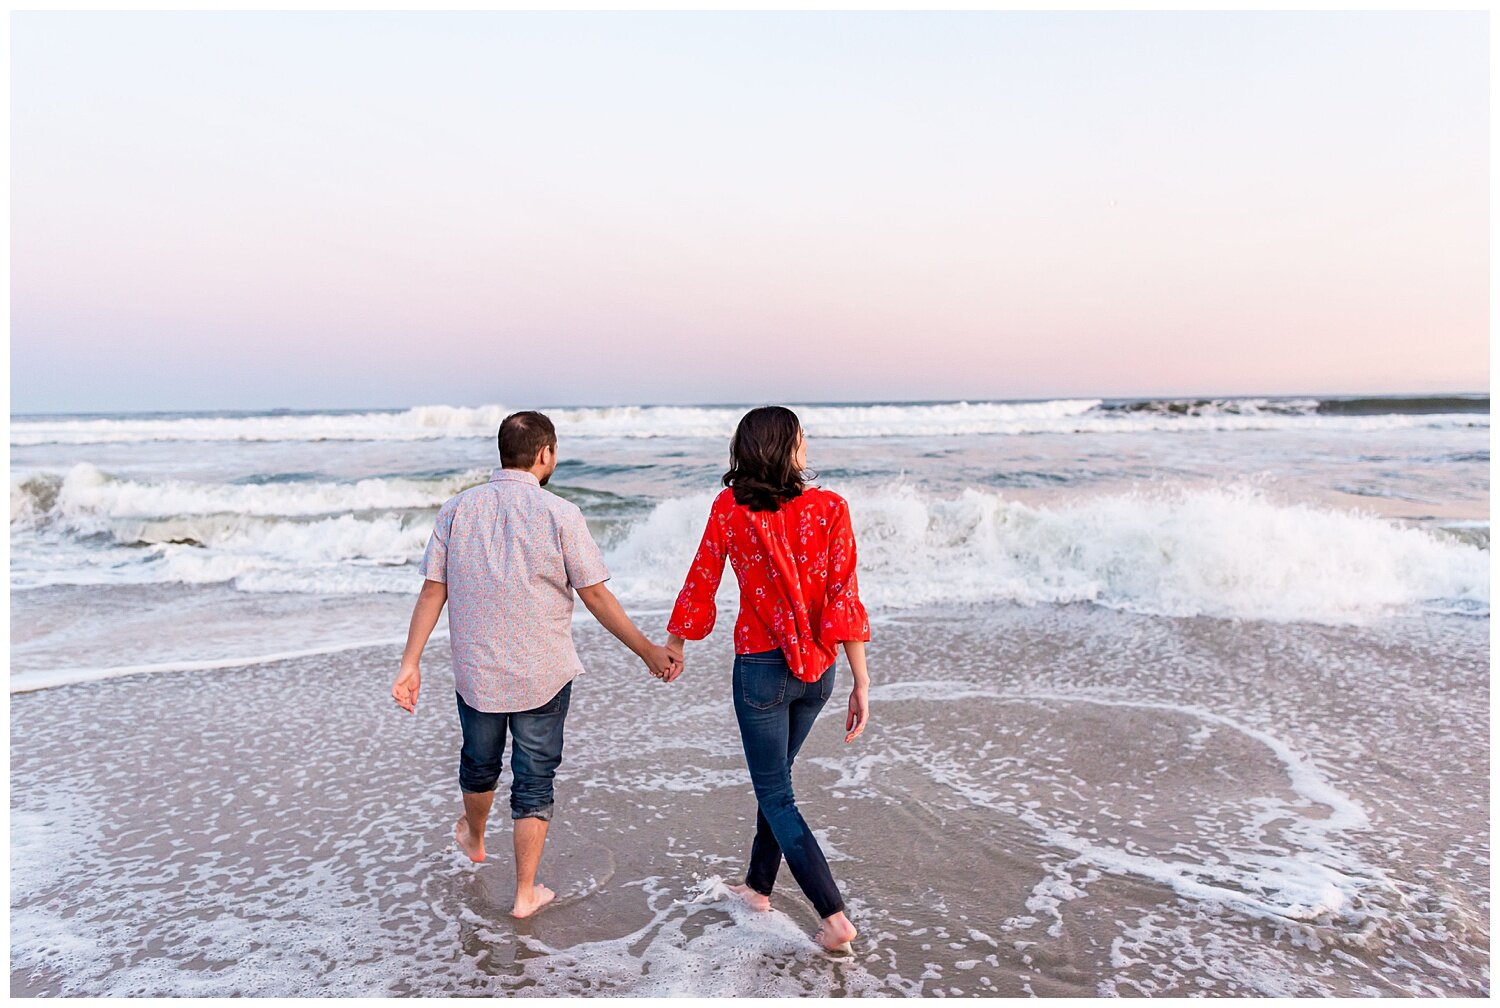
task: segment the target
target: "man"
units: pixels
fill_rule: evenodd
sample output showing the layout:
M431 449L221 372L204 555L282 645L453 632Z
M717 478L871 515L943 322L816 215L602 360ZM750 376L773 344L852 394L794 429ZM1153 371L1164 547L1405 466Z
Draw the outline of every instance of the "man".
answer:
M465 808L454 829L458 845L474 863L485 860L484 836L508 731L512 740L511 810L516 877L513 917L527 918L555 897L553 891L535 880L553 809L553 775L560 762L572 680L583 671L570 634L575 590L598 621L643 660L654 677L665 678L680 660L642 635L603 582L610 576L578 507L544 489L558 462L554 424L542 413L527 410L507 416L498 430L500 465L487 484L465 490L441 506L420 569L426 579L414 609L400 672L390 692L398 705L414 713L420 686L420 656L446 602L449 606L449 629L458 708L463 734L459 778Z

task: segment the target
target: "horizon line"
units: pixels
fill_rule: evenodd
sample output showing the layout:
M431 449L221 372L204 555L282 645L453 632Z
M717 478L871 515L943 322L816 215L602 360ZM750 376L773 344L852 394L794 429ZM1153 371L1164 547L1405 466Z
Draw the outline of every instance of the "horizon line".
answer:
M1396 391L1392 392L1212 393L1111 395L1058 395L1027 397L965 397L910 399L864 399L805 401L783 400L786 405L821 407L847 407L889 405L936 405L966 403L1031 403L1055 401L1096 399L1100 401L1151 401L1275 399L1437 399L1451 397L1489 396L1489 389L1427 392ZM9 413L11 419L56 416L89 417L172 414L209 415L228 413L281 413L292 414L397 412L431 406L448 406L461 409L474 409L503 404L496 402L474 404L422 403L392 406L338 406L304 407L275 406L180 409L163 408L80 411L40 410ZM770 402L733 401L682 403L621 402L595 403L550 403L536 408L544 409L603 409L624 407L702 409L764 405Z

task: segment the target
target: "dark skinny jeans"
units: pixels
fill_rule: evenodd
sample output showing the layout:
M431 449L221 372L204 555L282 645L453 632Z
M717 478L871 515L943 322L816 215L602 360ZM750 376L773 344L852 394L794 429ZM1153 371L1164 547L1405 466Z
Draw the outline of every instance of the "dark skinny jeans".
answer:
M733 673L734 706L758 807L756 835L752 844L746 883L753 891L770 896L783 856L794 878L822 919L844 911L844 902L818 843L796 806L790 769L814 722L833 690L837 665L829 667L818 681L809 683L794 677L780 649L736 656Z

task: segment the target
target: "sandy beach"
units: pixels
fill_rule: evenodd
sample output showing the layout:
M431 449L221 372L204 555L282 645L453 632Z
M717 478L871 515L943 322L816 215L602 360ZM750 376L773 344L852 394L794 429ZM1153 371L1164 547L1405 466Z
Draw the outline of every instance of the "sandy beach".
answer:
M770 915L756 915L724 899L721 885L742 873L754 810L728 700L729 654L725 640L692 647L680 682L658 684L596 626L577 624L587 674L577 684L543 879L560 891L559 904L528 923L507 918L511 881L508 822L494 821L487 864L470 865L452 844L458 730L445 644L430 646L418 714L399 712L386 694L397 650L369 648L215 673L141 675L12 695L12 994L21 995L865 994L869 995L1486 994L1488 990L1487 620L1460 616L1393 619L1366 629L1130 615L1090 606L998 606L968 613L906 612L875 625L873 727L855 746L842 745L837 704L830 704L798 762L799 800L823 838L861 934L851 956L826 957L805 938L815 918L784 870Z

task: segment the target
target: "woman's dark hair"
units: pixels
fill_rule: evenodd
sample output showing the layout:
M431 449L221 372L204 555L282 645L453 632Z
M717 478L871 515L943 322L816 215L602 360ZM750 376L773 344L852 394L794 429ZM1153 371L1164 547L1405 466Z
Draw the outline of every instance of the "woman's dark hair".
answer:
M798 496L807 488L805 474L797 469L794 458L801 425L795 413L781 405L754 408L742 417L730 444L730 467L722 479L725 486L731 488L736 502L749 507L751 511L777 511L781 504Z

